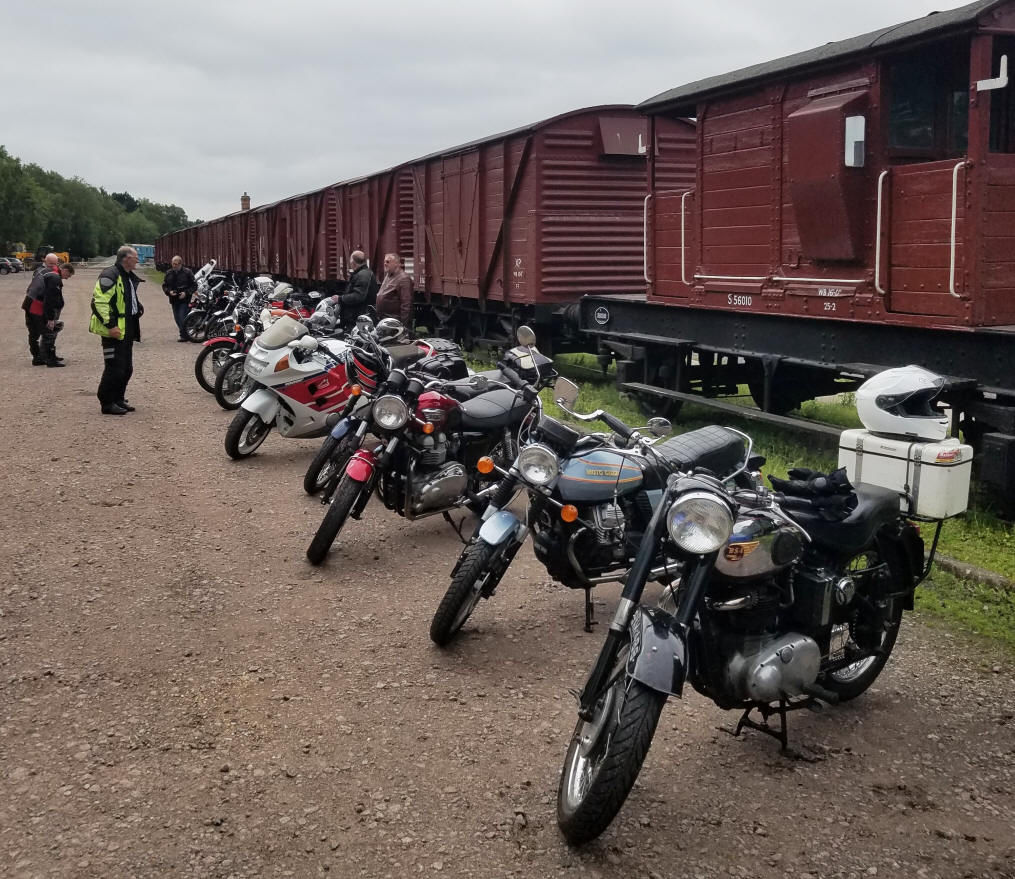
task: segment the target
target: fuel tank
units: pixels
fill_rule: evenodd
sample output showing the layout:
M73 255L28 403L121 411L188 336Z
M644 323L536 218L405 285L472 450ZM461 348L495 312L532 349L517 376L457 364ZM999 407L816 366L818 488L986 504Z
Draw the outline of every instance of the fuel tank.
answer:
M562 460L558 487L563 501L573 503L594 503L608 500L616 494L628 494L638 490L643 480L642 470L632 458L606 450L597 450Z

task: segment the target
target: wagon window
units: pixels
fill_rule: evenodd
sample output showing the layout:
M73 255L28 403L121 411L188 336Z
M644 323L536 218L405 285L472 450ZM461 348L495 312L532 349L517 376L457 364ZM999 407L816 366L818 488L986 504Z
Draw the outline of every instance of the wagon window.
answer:
M888 69L889 108L888 131L888 144L893 153L931 159L942 158L964 154L968 141L968 104L969 54L966 46L938 46L932 51L911 54L892 61ZM948 62L941 64L942 56L948 58Z
M990 95L990 151L998 153L1015 153L1015 83L1009 81L1009 85L1003 88L992 90L986 93ZM1012 65L1015 60L1015 39L1008 37L994 39L991 73L995 76L1000 68L1001 55L1008 55L1009 77L1011 77Z

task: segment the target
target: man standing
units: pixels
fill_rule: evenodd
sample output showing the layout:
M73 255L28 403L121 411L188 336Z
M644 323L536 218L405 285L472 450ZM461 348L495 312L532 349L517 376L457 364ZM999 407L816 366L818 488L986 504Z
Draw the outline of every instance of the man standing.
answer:
M383 263L385 274L377 295L376 310L379 318L392 317L397 319L407 328L411 326L413 282L411 278L404 270L401 260L397 254L387 253Z
M104 367L97 394L103 414L122 415L134 410L125 399L126 388L133 373L132 348L134 342L140 340L140 318L144 312L136 291L141 280L134 272L138 259L137 251L125 244L118 250L114 266L103 270L96 283L92 296L89 331L101 337Z
M174 256L171 261L171 270L166 273L162 287L170 302L179 333L178 341L183 342L189 341L184 329L184 322L189 312L189 301L191 296L197 289L197 283L193 272L183 265L181 256Z
M62 282L74 273L73 267L68 264L58 265L56 254L48 254L44 263L37 270L27 290L23 306L26 312L26 326L28 330L28 342L33 364L55 367L65 366L63 359L56 356L55 345L59 314L63 307Z
M350 264L353 270L350 275L346 287L346 291L338 296L341 306L343 326L350 327L354 325L358 316L366 312L367 307L374 304L378 287L376 279L373 272L368 265L365 253L358 250L352 252L350 256Z
M45 255L43 262L34 270L33 276L37 276L46 272L54 272L58 271L60 262L58 257L55 253L51 252Z

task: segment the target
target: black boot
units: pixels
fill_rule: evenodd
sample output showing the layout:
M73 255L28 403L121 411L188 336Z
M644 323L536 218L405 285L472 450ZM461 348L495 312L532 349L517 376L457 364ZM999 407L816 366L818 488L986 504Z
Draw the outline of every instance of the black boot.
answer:
M29 344L30 352L32 356L32 365L45 365L46 359L43 355L38 341L31 341L30 339Z

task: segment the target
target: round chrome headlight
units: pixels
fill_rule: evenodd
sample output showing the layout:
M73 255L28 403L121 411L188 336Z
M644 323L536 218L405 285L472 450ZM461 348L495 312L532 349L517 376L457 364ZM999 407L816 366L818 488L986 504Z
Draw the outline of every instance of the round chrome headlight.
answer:
M377 399L373 405L372 413L374 422L384 430L395 430L401 427L407 422L409 415L409 409L405 402L399 397L392 395L384 395Z
M256 331L254 325L246 324L243 329L243 333L245 340L252 340L256 335Z
M523 478L529 483L539 486L547 485L557 476L559 469L557 456L553 451L541 444L535 444L524 447L519 453L516 465Z
M667 514L667 528L672 539L679 548L691 554L703 555L715 552L727 542L732 532L734 522L730 507L713 494L706 491L691 491L674 500Z

